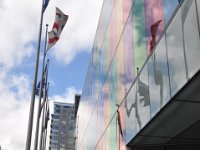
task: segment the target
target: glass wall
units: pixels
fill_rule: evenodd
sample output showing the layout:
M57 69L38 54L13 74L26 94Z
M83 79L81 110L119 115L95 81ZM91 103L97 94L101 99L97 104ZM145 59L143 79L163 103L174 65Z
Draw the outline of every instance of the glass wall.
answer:
M199 13L196 8L200 7L200 1L191 0L186 0L182 3L178 0L104 0L104 2L95 39L92 53L78 112L79 119L78 132L78 149L97 149L101 150L112 149L125 149L125 145L148 123L150 119L156 115L159 111L191 78L200 69L200 53L199 30L199 19L197 15ZM157 27L154 47L150 54L150 48L153 36L152 26L161 19L161 23Z

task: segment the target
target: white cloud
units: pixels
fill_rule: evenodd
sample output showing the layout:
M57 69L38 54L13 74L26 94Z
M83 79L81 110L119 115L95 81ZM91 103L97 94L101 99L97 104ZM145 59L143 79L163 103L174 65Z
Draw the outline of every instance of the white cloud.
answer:
M54 95L51 99L52 101L61 102L70 103L74 103L74 100L75 94L81 94L81 90L76 89L73 87L69 87L67 88L65 93L61 95Z
M16 1L0 0L0 9L1 19L0 26L1 30L0 39L0 90L0 116L1 120L0 131L0 144L4 150L21 150L25 147L27 127L32 87L32 79L26 74L18 72L17 68L21 65L27 63L32 65L27 67L33 67L34 62L32 60L36 53L39 28L40 11L41 5L41 0L20 0ZM44 24L49 23L51 29L55 15L55 6L59 7L63 12L69 15L69 19L64 29L60 39L53 48L50 53L51 57L55 57L58 62L68 64L73 60L76 55L82 51L87 51L91 49L98 21L102 0L98 1L90 0L81 1L77 0L70 1L62 0L57 1L51 1L44 15ZM52 96L51 100L51 112L52 110L52 102L55 101L74 103L74 94L80 94L81 91L71 87L66 89L64 94ZM44 31L43 29L42 39L44 39ZM37 108L37 98L35 106ZM34 138L32 138L32 143L34 143ZM15 74L12 70L15 69Z
M5 149L10 150L14 149L16 150L20 150L25 147L24 146L25 140L26 139L27 123L29 104L30 95L29 88L30 83L29 82L29 78L25 75L24 74L18 75L13 75L11 76L7 74L8 75L3 75L1 76L0 89L0 102L1 106L0 113L1 122L0 131L0 145Z
M28 118L29 112L31 91L30 89L31 83L29 82L30 80L28 76L23 74L15 75L4 75L0 74L0 102L1 106L0 113L1 122L0 131L0 145L1 145L3 149L10 150L14 150L12 149L19 150L24 149L26 140ZM66 89L66 92L61 95L55 95L51 97L50 98L50 113L53 113L53 102L55 101L71 103L74 103L74 98L75 94L79 94L82 92L81 91L74 88L75 87L71 87ZM38 103L38 98L36 98L34 116L34 118L36 118ZM36 119L34 119L33 131L32 136L32 145L33 147L35 131L34 133L35 123Z
M19 65L26 59L32 56L33 52L36 51L36 47L38 38L40 16L41 0L21 0L15 1L1 0L0 12L1 16L1 21L0 26L1 30L0 41L1 48L0 49L0 64L10 68L14 66ZM90 0L81 1L77 0L69 1L63 0L58 1L50 1L49 5L46 10L44 14L44 24L49 23L49 30L50 30L54 21L55 13L55 6L59 7L63 12L69 15L68 21L61 35L60 39L52 49L51 55L56 58L59 62L63 62L68 65L73 59L76 55L82 51L87 51L91 50L93 42L98 21L98 17L100 13L100 9L102 4L102 0L98 1ZM43 25L43 34L42 39L44 39L45 25Z
M64 1L51 1L45 15L46 17L44 21L49 23L51 29L52 25L54 21L55 11L55 6L59 7L65 14L69 15L69 18L59 40L53 48L52 46L52 51L53 55L55 55L57 60L66 64L69 64L73 59L76 55L82 51L90 51L93 45L93 42L98 22L102 0L98 1L90 0L81 1L77 0L70 1L66 1L62 0ZM64 6L63 3L67 3Z
M1 21L0 26L1 30L0 41L1 48L0 49L0 64L9 67L20 65L25 57L30 57L33 52L34 48L32 43L34 42L36 38L37 28L36 29L38 20L37 15L37 8L38 6L32 1L21 0L16 2L6 1L8 0L4 0L0 2L2 3L2 7L0 7Z

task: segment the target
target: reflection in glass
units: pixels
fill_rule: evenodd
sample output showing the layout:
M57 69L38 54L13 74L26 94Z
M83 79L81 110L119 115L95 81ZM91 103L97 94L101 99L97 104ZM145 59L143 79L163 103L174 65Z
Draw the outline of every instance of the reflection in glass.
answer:
M168 70L167 63L166 46L165 39L165 35L160 41L156 48L155 52L153 53L151 57L148 61L149 82L149 87L151 103L151 117L157 113L164 104L168 101L170 97L169 82Z
M98 38L99 44L101 46L104 40L106 32L108 26L111 13L114 2L114 0L107 0L105 1L104 2L102 8L101 14L100 16L98 28L97 32L99 36L97 37L96 35L96 38Z
M116 114L114 118L113 117L111 122L110 124L106 130L106 131L105 135L107 140L105 144L107 150L109 150L113 149L113 150L117 149L117 142L116 138L118 134L117 131L118 125L117 127L116 120Z
M145 15L146 31L146 35L145 35L147 39L147 51L150 52L151 52L151 48L150 46L152 34L151 30L151 26L160 20L162 20L162 21L158 27L157 34L157 38L159 38L164 29L164 8L162 2L162 0L144 0L145 4L144 6L145 10Z
M134 135L135 134L141 130L141 128L145 126L145 125L150 119L150 104L149 93L148 78L147 67L144 67L141 73L128 94L127 98L125 100L126 128L126 142L128 142Z
M124 88L125 90L124 81L124 58L123 53L124 55L123 46L123 40L121 40L117 48L117 51L114 59L116 59L117 64L116 68L117 67L116 69L117 73L117 94L116 92L117 96L117 102L118 104L121 103L121 102L124 98L125 97L125 93Z
M133 43L134 49L133 47L134 53L133 51L134 59L134 70L136 73L136 68L139 67L141 69L147 57L147 53L146 36L145 19L144 2L144 0L136 0L134 3L134 5L131 12L130 17L132 16L133 26Z
M199 19L198 17L198 21L200 21L200 1L199 0L195 0L196 3L195 3L197 7L197 11L198 15ZM200 22L199 23L200 25Z
M197 16L196 12L195 1L192 1L188 0L184 2L181 8L182 12L182 27L184 35L184 43L186 56L187 60L188 74L189 78L193 76L196 71L198 71L200 64L200 58L199 60L200 54L200 50L199 33L197 21Z
M167 24L170 18L174 12L179 3L180 0L163 0L164 13L165 25Z
M102 94L100 94L97 106L97 111L98 123L97 127L98 126L97 130L98 130L97 135L98 139L97 137L98 140L101 136L103 132L102 129L103 115L103 107Z
M136 88L135 83L134 85L131 89L126 98L124 104L125 102L125 108L126 124L126 131L125 135L126 133L125 141L128 142L133 138L131 137L134 137L136 133L136 124L137 124L136 122L141 122L140 119L139 117L138 119L138 111L137 111L135 106L136 102L135 100L136 94ZM141 123L137 123L139 124Z
M134 68L134 57L133 53L134 55L133 46L133 23L132 16L130 15L126 23L126 26L123 33L123 38L124 46L123 44L124 52L124 78L125 88L128 89L129 89L133 82L135 77Z
M110 94L110 95L111 111L110 109L111 113L112 117L113 115L114 114L116 110L116 106L115 106L117 102L117 71L116 73L117 67L116 69L117 65L116 58L113 59L108 75L109 79L110 92L109 90Z
M146 125L146 124L150 119L150 104L149 91L148 78L147 65L145 65L145 66L142 70L142 71L139 76L136 82L136 88L137 92L136 96L137 106L135 107L138 107L138 113L140 117L141 121L141 123L139 125L140 129Z
M169 26L166 32L167 40L167 46L169 70L170 78L170 83L171 88L172 96L177 92L177 90L181 88L186 81L186 72L184 55L183 48L183 35L181 27L182 23L181 20L181 16L180 11L179 11Z

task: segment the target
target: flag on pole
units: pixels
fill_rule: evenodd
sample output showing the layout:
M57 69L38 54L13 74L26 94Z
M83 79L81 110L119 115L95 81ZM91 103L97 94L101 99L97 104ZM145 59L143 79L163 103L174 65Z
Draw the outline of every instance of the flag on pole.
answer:
M40 81L37 86L35 91L35 95L39 96L40 86ZM41 96L43 99L43 93L44 85L42 85L42 91Z
M65 25L68 19L68 15L65 15L60 9L56 7L56 11L55 22L54 22L52 30L49 32L48 33L48 39L49 37L48 44L48 49L47 47L48 51L58 40Z
M43 91L45 87L46 83L47 71L47 63L46 65L43 73L42 84L42 92L41 96L43 99ZM39 96L40 84L42 82L38 81L40 82L38 83L35 91L35 95Z
M47 73L48 75L47 68L47 64L46 64L43 74L43 79L42 77L43 82L43 86L45 86L47 81L46 82L47 78Z
M40 83L40 81L37 85L35 92L35 95L39 96Z
M47 63L43 73L42 84L42 91L41 96L43 99L43 91L45 87L46 83L47 69ZM40 80L39 83L38 83L35 91L35 95L39 96L40 86L40 82L41 84Z
M37 85L35 92L35 95L39 96L40 85L40 81Z
M160 20L158 21L152 25L151 26L151 32L152 38L150 42L150 54L154 48L154 47L156 43L156 39L158 27L162 20Z
M43 13L45 11L48 5L49 1L50 0L44 0L43 9Z

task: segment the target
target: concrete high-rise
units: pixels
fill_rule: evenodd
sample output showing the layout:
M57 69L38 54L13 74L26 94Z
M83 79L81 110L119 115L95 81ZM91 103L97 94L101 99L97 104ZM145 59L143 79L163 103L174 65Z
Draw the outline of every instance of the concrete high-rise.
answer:
M49 149L52 150L74 150L75 148L75 109L74 104L57 102L54 102L54 114L52 114L50 138L50 144Z

